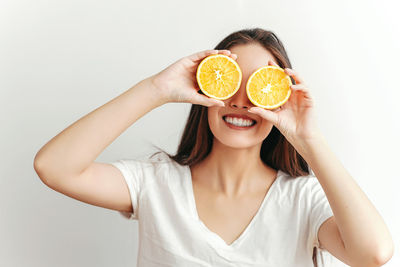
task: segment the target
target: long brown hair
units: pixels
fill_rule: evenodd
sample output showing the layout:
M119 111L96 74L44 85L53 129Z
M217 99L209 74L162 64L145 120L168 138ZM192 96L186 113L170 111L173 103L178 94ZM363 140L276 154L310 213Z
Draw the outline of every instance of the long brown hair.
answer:
M207 107L193 104L191 108L185 128L176 154L169 157L182 165L193 165L203 160L210 153L213 142L213 135L208 124ZM303 176L309 174L309 166L303 158L278 130L274 125L269 134L262 144L260 152L260 156L264 163L276 170L281 170L289 174L293 177ZM292 68L284 47L281 42L273 32L258 28L246 29L235 32L229 35L214 48L218 50L229 49L236 45L252 43L258 43L273 54L277 61L278 65L284 68Z
M213 135L209 127L208 122L207 107L193 104L190 111L176 155L169 155L170 158L182 165L187 165L192 166L206 158L211 151L213 143ZM286 139L274 125L270 133L263 141L260 152L260 156L263 162L276 170L281 170L293 177L298 177L310 174L308 164L289 142ZM291 64L283 44L273 32L259 28L253 28L251 29L244 29L233 33L224 38L214 49L220 50L229 49L236 45L253 43L257 43L261 45L271 53L272 53L276 60L278 65L283 68L292 68ZM314 248L313 253L313 262L316 267L316 251ZM293 78L291 83L295 84Z

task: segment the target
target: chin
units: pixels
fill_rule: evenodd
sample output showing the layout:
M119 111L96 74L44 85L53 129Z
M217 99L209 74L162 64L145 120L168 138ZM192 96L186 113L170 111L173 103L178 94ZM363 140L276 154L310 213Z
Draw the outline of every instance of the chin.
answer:
M253 148L258 146L261 148L262 143L269 134L272 129L273 125L271 125L267 122L258 125L253 129L248 131L244 130L238 130L232 129L223 124L225 122L218 122L216 123L210 122L209 126L212 133L214 137L214 143L217 142L228 147L238 149L244 149Z
M263 140L253 140L246 140L243 138L238 137L240 136L232 137L227 137L225 136L221 138L214 136L214 145L216 141L217 142L227 147L237 149L246 149L253 148L259 146L261 147L261 144Z
M269 134L273 126L271 123L255 115L251 114L246 111L241 111L230 109L215 107L213 108L209 108L208 113L208 121L209 127L214 136L214 142L216 141L228 147L240 149L250 148L261 145L263 141Z

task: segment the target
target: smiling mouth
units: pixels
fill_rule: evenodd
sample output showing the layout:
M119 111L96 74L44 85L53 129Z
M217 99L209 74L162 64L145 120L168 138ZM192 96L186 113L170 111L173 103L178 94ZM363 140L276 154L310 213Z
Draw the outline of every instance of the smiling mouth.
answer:
M238 127L243 127L243 128L255 126L256 122L255 120L247 119L240 118L227 116L223 116L223 119L227 124L232 125Z

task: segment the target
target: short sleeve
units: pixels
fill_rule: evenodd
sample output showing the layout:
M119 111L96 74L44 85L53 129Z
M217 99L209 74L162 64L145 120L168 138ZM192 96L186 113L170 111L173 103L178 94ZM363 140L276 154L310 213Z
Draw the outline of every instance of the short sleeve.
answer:
M310 213L310 223L311 227L310 231L316 247L320 249L324 249L320 244L318 238L318 231L321 225L329 218L333 216L333 212L328 201L324 191L318 180L315 176L311 176L310 179L310 204L311 208Z
M125 181L128 187L131 200L133 209L133 213L127 212L119 212L123 217L134 220L138 220L139 199L140 193L142 186L142 171L138 163L134 160L120 160L109 163L119 169L122 174Z

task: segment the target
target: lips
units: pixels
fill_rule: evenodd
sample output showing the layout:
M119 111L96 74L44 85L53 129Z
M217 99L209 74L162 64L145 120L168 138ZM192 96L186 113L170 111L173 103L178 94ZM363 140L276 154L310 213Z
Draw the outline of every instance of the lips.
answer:
M257 122L257 121L246 115L242 114L238 114L230 113L232 114L227 114L222 117L227 126L234 129L241 129L239 130L249 129L253 127Z
M254 123L254 125L257 121L246 115L242 114L241 114L229 113L231 114L227 114L223 115L223 118L224 120L228 117L240 119L253 121Z

